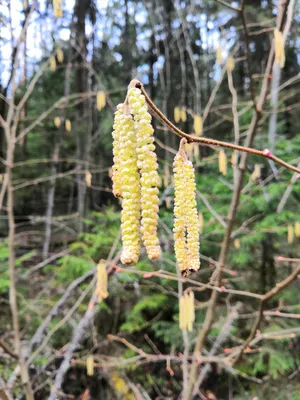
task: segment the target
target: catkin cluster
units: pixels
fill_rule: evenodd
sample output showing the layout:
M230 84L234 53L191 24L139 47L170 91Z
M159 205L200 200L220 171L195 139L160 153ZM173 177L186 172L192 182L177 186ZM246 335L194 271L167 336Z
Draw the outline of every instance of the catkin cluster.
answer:
M118 197L122 197L122 213L121 222L123 249L121 260L125 265L133 265L137 263L140 251L140 235L139 231L141 223L142 242L144 243L149 259L158 259L161 252L157 234L159 200L158 195L159 176L157 171L158 167L154 144L153 131L151 124L151 117L148 111L144 96L138 88L130 88L127 97L128 104L118 106L115 115L113 136L114 140L113 149L114 156L113 177L113 193Z
M179 326L181 330L188 330L190 333L193 329L193 324L195 320L194 299L194 294L191 290L189 293L186 293L180 298L179 303Z
M199 225L195 192L196 189L194 169L192 163L186 158L186 154L181 147L178 153L176 154L173 165L174 177L174 189L175 193L174 204L174 226L173 230L174 234L175 252L177 261L180 269L183 276L187 276L190 272L197 271L200 266L199 249L200 245L199 240Z

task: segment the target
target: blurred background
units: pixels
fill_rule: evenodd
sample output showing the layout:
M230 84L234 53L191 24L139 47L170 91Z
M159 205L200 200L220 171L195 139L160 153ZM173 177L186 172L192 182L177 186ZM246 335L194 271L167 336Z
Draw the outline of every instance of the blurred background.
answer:
M120 202L112 195L111 182L113 117L117 104L124 101L130 81L135 78L141 81L152 100L169 119L185 132L243 145L250 129L263 84L267 91L263 103L263 113L256 126L252 147L269 150L296 167L300 162L300 77L299 58L300 4L296 1L247 0L241 1L193 0L189 1L73 0L54 1L2 0L0 6L0 236L0 335L0 397L4 399L90 399L182 399L184 385L180 358L185 351L192 353L199 329L203 326L211 290L195 291L196 319L192 333L184 336L178 326L178 299L182 285L175 279L146 275L150 271L177 274L173 245L173 196L172 164L180 140L158 121L153 121L161 180L159 236L163 252L161 259L153 263L142 253L140 263L130 271L119 270L120 228ZM299 264L300 237L299 214L300 187L297 174L266 159L250 155L246 160L239 205L236 210L223 278L224 288L259 294L265 293L292 273ZM267 303L259 329L264 335L232 368L212 362L200 377L192 399L299 399L300 309L299 286L293 282ZM228 212L237 181L239 154L226 150L221 162L219 148L190 145L187 149L196 171L199 224L201 232L201 270L193 277L194 281L208 283L215 268L228 226ZM203 354L224 356L248 337L258 312L258 297L226 293L220 295L212 328L207 336ZM107 260L109 298L94 305L95 267L100 259ZM277 43L276 59L269 58L276 26L282 31L286 27L284 46ZM16 366L27 363L33 397ZM87 371L87 359L95 363L93 371ZM54 381L58 391L51 392Z

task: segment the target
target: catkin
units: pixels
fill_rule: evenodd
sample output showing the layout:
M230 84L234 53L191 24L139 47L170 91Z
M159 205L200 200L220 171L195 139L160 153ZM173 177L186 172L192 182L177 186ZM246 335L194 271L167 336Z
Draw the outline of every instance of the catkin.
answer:
M183 276L187 276L190 272L198 270L200 266L199 249L199 223L196 205L195 190L196 190L194 170L192 163L187 159L182 147L176 155L173 163L174 179L174 189L175 193L174 202L174 226L173 230L174 234L174 243L176 258L180 269Z
M62 49L59 48L57 51L57 59L59 63L62 63L64 59L64 54L62 50Z
M71 125L71 121L68 119L66 119L65 124L65 129L67 132L71 132L72 127Z
M63 15L62 4L62 0L53 0L53 5L54 17L57 18L62 17Z
M100 91L98 92L97 93L96 100L97 106L97 110L100 111L105 107L106 103L106 99L105 92L101 91Z
M188 330L190 333L193 329L193 324L195 320L194 299L194 294L192 291L188 293L184 293L184 295L180 297L179 302L179 328L182 330Z
M287 232L287 238L288 244L292 244L294 240L294 227L292 225L288 225Z
M295 236L296 237L300 237L300 222L296 222L295 225L295 230L294 228Z
M151 116L146 105L145 98L139 88L130 88L128 92L128 99L131 112L134 116L137 145L137 150L138 166L141 176L140 180L141 190L141 227L142 239L146 249L149 259L156 259L160 257L161 251L157 234L159 200L158 195L159 191L158 188L159 178L157 170L158 168L157 157L155 151L154 139L153 134L154 130L151 124Z
M227 173L227 157L225 152L223 149L219 151L219 171L225 176Z
M93 355L89 355L87 358L86 363L86 368L88 377L89 376L93 376L94 374L94 359Z
M216 55L216 59L217 63L221 66L223 64L222 49L220 44L217 49Z
M201 136L203 133L202 121L202 117L199 115L195 115L194 118L194 127L195 133L197 136Z
M61 121L60 117L55 117L54 119L54 123L55 127L58 127L56 128L60 127L61 123Z
M283 68L285 64L285 55L284 44L282 34L283 33L276 28L274 30L274 37L275 57L275 62L279 64L281 69L282 68Z
M199 213L199 217L198 215L199 223L199 233L202 234L203 232L204 222L204 218L202 213L200 211Z
M259 164L255 164L254 169L252 175L252 180L255 181L261 177L261 165Z
M180 119L183 121L181 122L186 122L187 118L187 116L185 108L181 108L180 111Z
M230 55L227 59L226 66L228 71L232 72L234 69L235 65L234 58Z
M92 179L92 175L90 171L86 171L85 173L85 177L86 185L89 187L91 187Z
M131 114L121 114L118 122L120 123L119 143L120 159L118 170L122 194L122 202L121 225L123 248L121 256L121 262L126 265L134 265L138 262L140 251L140 239L139 226L141 202L140 176L138 171L137 144L137 139L133 120Z
M49 60L50 68L51 71L54 72L56 71L56 61L55 56L51 56Z
M103 299L107 298L108 296L108 292L107 287L108 283L107 274L105 263L101 260L97 266L97 274L96 293L98 298L98 302L101 303Z
M181 112L179 107L177 105L174 109L174 120L176 123L180 122L181 116Z

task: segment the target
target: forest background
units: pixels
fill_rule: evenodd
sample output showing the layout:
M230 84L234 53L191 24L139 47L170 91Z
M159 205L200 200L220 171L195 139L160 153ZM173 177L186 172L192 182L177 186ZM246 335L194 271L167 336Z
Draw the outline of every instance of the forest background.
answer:
M0 7L0 233L0 397L4 399L249 399L280 399L299 400L300 348L300 297L296 280L299 275L299 210L300 188L298 174L268 159L225 149L227 171L219 168L220 147L190 145L188 152L196 171L197 197L201 235L201 270L186 280L177 275L173 238L173 192L172 165L180 140L159 121L153 121L161 180L159 234L163 253L159 260L150 263L143 252L137 266L124 268L120 262L120 201L113 196L111 182L113 117L117 104L124 101L128 85L133 78L139 79L154 102L169 119L185 132L193 134L195 117L201 115L201 136L248 146L274 154L295 167L300 167L300 85L299 51L300 3L294 0L245 0L230 2L219 0L106 1L100 0L52 1L2 0ZM196 316L192 332L179 329L179 299L183 292L193 290L195 297ZM100 302L94 297L97 280L96 266L103 259L108 275L108 297ZM283 34L285 60L274 58L274 30L276 26Z

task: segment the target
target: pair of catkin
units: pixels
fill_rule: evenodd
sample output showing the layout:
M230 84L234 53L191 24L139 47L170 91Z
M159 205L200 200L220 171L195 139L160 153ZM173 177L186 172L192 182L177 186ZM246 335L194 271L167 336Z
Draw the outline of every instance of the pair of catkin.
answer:
M159 176L157 171L158 166L153 134L154 130L151 124L151 115L149 114L145 98L140 89L133 87L129 87L127 98L128 104L118 106L116 111L113 136L114 140L113 150L114 156L113 177L113 193L118 197L122 197L122 207L121 224L123 247L121 258L122 264L133 265L138 262L140 251L140 221L142 238L148 256L151 260L159 258L161 252L157 234L159 200L158 195Z
M196 189L194 168L192 163L188 160L185 152L182 146L186 143L186 139L182 139L180 148L175 157L173 165L174 179L174 229L173 227L175 254L182 276L188 276L190 272L197 271L200 266L199 247L200 249L199 236L199 225L195 193Z
M174 119L176 123L181 122L179 121L186 122L187 118L186 110L185 108L176 106L174 109Z
M193 329L193 324L195 320L194 298L194 294L191 290L189 293L184 293L184 295L180 297L179 304L179 326L181 330L188 330L190 333Z

